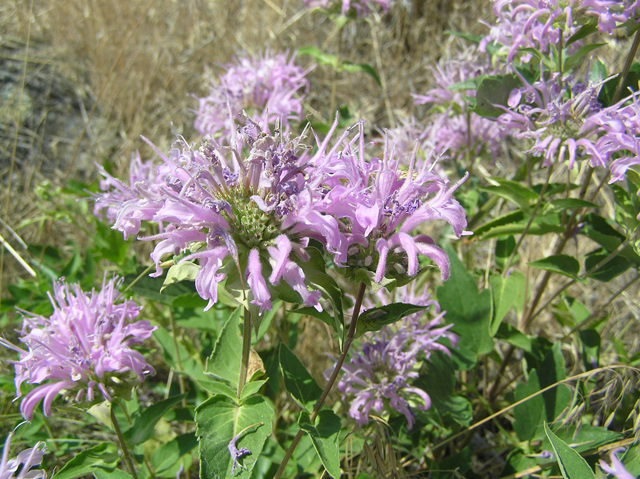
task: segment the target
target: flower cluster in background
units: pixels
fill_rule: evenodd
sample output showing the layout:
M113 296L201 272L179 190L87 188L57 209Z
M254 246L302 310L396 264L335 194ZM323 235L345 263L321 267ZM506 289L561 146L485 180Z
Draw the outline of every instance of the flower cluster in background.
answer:
M501 151L501 131L494 122L471 111L468 99L476 96L472 80L483 75L494 75L499 73L491 63L491 57L473 46L455 54L452 58L441 60L437 66L431 69L434 77L434 84L424 95L414 95L416 104L429 104L432 108L429 122L421 136L432 144L436 154L461 162L467 162L486 152L494 161ZM462 85L472 82L467 88L458 88L457 85Z
M265 127L269 123L280 122L285 132L289 131L291 121L302 119L302 99L309 82L304 78L308 72L294 64L295 56L288 58L286 53L275 53L267 52L261 55L252 57L246 56L237 58L235 62L224 66L225 72L216 82L212 81L208 96L197 98L199 104L194 125L197 132L202 136L213 135L220 144L233 145L239 120L243 111L254 121Z
M1 339L0 344L20 353L20 360L13 361L16 372L15 380L17 395L21 397L21 384L37 384L22 400L20 409L25 418L31 419L36 405L42 400L45 414L50 416L52 403L57 394L62 394L78 402L85 400L93 402L97 391L108 401L112 396L110 390L131 387L130 378L135 377L138 381L155 372L140 353L131 347L149 338L154 329L147 320L132 322L139 314L140 308L131 300L123 300L117 289L120 282L114 278L104 282L101 291L83 292L78 284L69 285L59 281L54 286L54 294L50 298L54 311L51 316L46 317L25 312L20 341L27 347L26 351Z
M381 7L386 14L393 0L304 0L307 7L312 8L321 8L332 11L336 11L343 15L347 15L352 9L359 18L370 14L373 9L376 5Z
M459 337L449 331L452 325L440 326L446 312L441 312L438 304L424 289L421 293L406 287L397 294L395 299L405 303L429 307L426 311L409 315L393 325L383 327L380 331L368 334L352 352L350 361L343 366L344 374L338 384L338 388L343 394L344 399L350 403L349 414L358 424L363 425L369 422L371 413L388 414L393 410L405 415L409 430L413 426L415 419L414 407L420 410L430 409L431 401L427 392L411 384L417 378L422 361L429 359L432 351L441 351L450 356L450 350L438 341L442 339L448 339L452 347L456 346ZM434 319L427 319L427 314L436 314Z

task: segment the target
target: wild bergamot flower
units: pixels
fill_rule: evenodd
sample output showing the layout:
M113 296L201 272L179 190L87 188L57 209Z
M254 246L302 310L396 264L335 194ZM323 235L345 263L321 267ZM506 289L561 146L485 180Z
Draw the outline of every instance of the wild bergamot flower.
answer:
M50 298L54 311L49 317L23 312L24 320L20 339L26 350L13 345L4 340L0 340L3 345L20 353L20 359L14 363L16 373L15 381L18 398L22 395L20 386L25 383L38 385L22 399L20 409L25 418L31 419L36 405L43 400L44 415L50 415L53 400L59 394L76 401L94 401L97 389L106 400L110 400L121 391L131 388L131 379L143 380L146 376L155 372L140 353L131 347L150 337L154 329L147 320L131 322L138 316L140 309L133 301L122 298L117 289L119 281L115 278L104 282L101 291L83 292L79 285L59 282L54 285L54 293Z

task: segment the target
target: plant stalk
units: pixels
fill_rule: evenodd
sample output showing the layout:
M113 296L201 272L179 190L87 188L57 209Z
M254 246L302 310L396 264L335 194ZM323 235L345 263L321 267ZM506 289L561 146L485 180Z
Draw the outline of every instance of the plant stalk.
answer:
M354 307L352 319L348 332L343 351L338 360L335 366L331 376L327 383L310 416L311 423L313 423L321 409L339 374L355 335L359 316L366 289L365 283L361 282L358 291ZM284 472L286 466L303 435L304 431L300 429L294 438L285 455L273 479L279 479Z
M251 323L251 313L246 307L244 310L243 333L243 340L242 359L237 391L237 398L239 399L247 380L251 347L252 324Z
M123 452L124 458L130 470L133 479L138 479L135 468L133 462L131 453L127 446L120 428L116 417L114 411L114 404L113 401L110 405L110 413L112 422Z
M531 226L542 203L544 195L548 187L553 171L553 164L549 166L548 175L539 195L539 197L526 225L513 251L510 256L508 261L505 266L503 271L503 275L507 276L506 275L514 259L517 252L529 230Z
M631 65L640 45L640 28L636 33L632 46L626 59L625 64L612 101L612 104L616 104L619 100L622 92L622 89L629 73Z

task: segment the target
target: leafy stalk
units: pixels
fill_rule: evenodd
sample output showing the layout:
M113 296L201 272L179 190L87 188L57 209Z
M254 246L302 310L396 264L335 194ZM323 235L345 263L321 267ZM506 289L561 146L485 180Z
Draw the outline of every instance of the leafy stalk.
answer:
M310 416L311 423L313 423L321 409L339 374L355 336L359 316L366 289L365 283L361 282L358 291L354 307L352 319L345 342L343 351L339 358L327 383ZM300 429L287 450L283 459L273 479L279 479L282 475L288 462L296 448L304 433L303 429Z
M251 314L247 308L244 309L243 334L243 338L242 359L237 391L237 398L241 397L242 390L246 383L247 379L250 355L251 347L251 337L252 333Z
M137 476L135 466L134 466L131 453L127 446L120 428L116 417L114 411L114 403L112 402L110 406L110 411L111 419L123 453L125 461L129 469L133 479L138 479Z

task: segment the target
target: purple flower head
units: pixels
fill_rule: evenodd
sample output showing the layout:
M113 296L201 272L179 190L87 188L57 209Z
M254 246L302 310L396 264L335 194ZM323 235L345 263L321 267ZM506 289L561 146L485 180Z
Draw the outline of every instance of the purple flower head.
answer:
M466 159L467 155L476 157L486 150L495 160L501 151L501 132L495 122L470 111L466 97L475 97L476 89L462 90L449 88L453 85L471 80L483 75L493 75L498 73L487 55L480 52L474 46L456 54L453 58L441 60L436 67L432 69L435 83L424 95L414 95L416 104L431 104L434 110L430 125L422 129L419 139L422 143L428 142L437 155L445 159L449 158L459 161Z
M392 409L406 416L409 430L414 425L414 409L427 410L432 405L428 393L412 385L413 380L418 377L420 366L423 360L428 360L432 351L439 350L450 356L448 348L436 341L446 337L455 348L459 338L449 331L451 324L440 328L439 324L445 313L440 313L440 308L436 301L432 300L426 290L420 293L403 287L399 296L402 302L430 307L426 310L437 314L433 320L425 319L425 312L413 314L392 325L386 326L379 331L366 336L364 340L352 350L350 363L343 365L344 374L337 385L345 400L350 402L349 414L359 425L368 424L372 410L379 414L388 414Z
M526 48L533 48L544 53L549 53L551 46L559 44L561 32L566 42L583 24L597 20L599 30L610 34L619 24L628 20L635 9L630 0L494 0L493 12L497 18L495 25L490 25L490 34L480 43L480 49L484 51L489 43L501 45L507 56L507 61L511 63L518 53L522 61L529 62L533 56L529 53L520 54L519 50ZM581 45L579 41L571 45L568 53L572 54Z
M315 210L316 197L308 181L308 172L314 159L309 157L300 142L302 137L292 138L288 135L263 131L249 118L235 149L222 146L210 137L197 148L180 139L166 157L158 150L178 188L162 187L163 203L152 219L165 225L165 231L151 238L161 240L151 255L157 267L155 275L161 275L165 255L183 255L180 261L199 260L200 268L195 277L196 288L202 298L209 300L208 309L216 302L218 286L226 278L227 287L232 286L238 299L259 308L258 315L272 307L271 298L277 294L275 287L289 287L293 295L297 294L305 305L320 308L320 290L309 290L303 265L310 259L306 249L310 238L314 238L333 249L340 240L337 221Z
M365 16L372 12L376 5L382 6L383 11L387 13L391 4L391 0L305 0L305 5L309 8L320 8L334 12L338 12L342 15L346 15L352 11L359 17Z
M46 446L44 442L37 443L35 447L24 450L18 454L15 458L9 459L10 447L14 432L10 432L7 436L2 455L0 466L0 479L46 479L46 473L42 470L32 470L30 469L41 464L43 457L46 452Z
M54 294L50 298L54 311L50 318L25 312L20 341L27 347L25 351L3 340L2 344L20 353L20 359L14 362L16 374L15 381L18 398L21 394L21 383L38 384L22 400L20 409L25 418L31 419L36 406L42 399L45 415L50 415L52 402L56 395L61 394L76 401L86 400L94 401L96 388L106 400L111 400L113 392L127 387L132 377L137 377L138 382L155 372L140 353L131 348L149 337L154 329L147 320L130 322L138 316L140 309L133 301L122 299L117 287L122 282L114 278L104 282L101 291L83 292L78 284L68 285L62 282L54 284Z
M617 457L617 453L624 452L624 448L617 448L610 452L610 456L611 465L609 465L603 460L599 460L599 465L603 471L608 474L613 475L617 479L635 479L633 475L626 470L620 461Z
M580 83L571 77L565 77L561 83L557 74L552 74L548 80L542 79L532 85L525 84L522 88L513 90L509 97L508 106L498 120L502 128L514 134L517 139L529 139L534 145L526 152L543 157L542 166L560 163L567 159L569 168L573 168L575 161L578 157L590 158L592 166L606 166L610 156L595 143L596 137L603 129L591 119L602 109L597 100L600 84Z
M406 171L401 169L397 161L391 157L391 148L386 144L383 158L366 158L363 129L360 122L359 133L347 143L344 134L339 143L345 142L343 151L324 156L316 171L327 191L322 200L318 202L318 210L340 219L342 239L334 260L340 266L346 266L345 274L350 275L362 271L376 283L381 283L384 277L405 278L416 276L420 268L417 255L426 256L434 261L440 268L443 280L449 277L449 262L446 255L428 235L411 236L415 229L432 220L444 220L450 224L455 235L459 238L466 226L465 210L453 197L453 193L460 183L452 186L432 171L432 161L418 166L413 156Z
M132 235L136 235L140 230L142 221L152 220L154 214L161 205L157 192L159 186L158 182L164 181L161 169L157 168L151 161L142 162L137 150L131 157L129 182L127 184L113 177L98 165L99 171L105 178L99 182L102 193L93 195L95 200L94 214L99 217L105 216L108 221L113 224L113 228L122 232L125 239Z
M218 83L212 82L208 96L198 98L199 106L195 123L195 129L202 136L211 135L217 138L220 144L231 145L238 125L236 121L244 111L256 122L264 124L280 120L285 131L289 132L289 121L302 119L302 105L299 93L300 89L308 90L308 81L304 78L308 72L294 64L295 55L288 59L285 53L274 54L268 51L262 55L253 57L244 56L237 58L235 63L224 65L226 71L219 79Z

